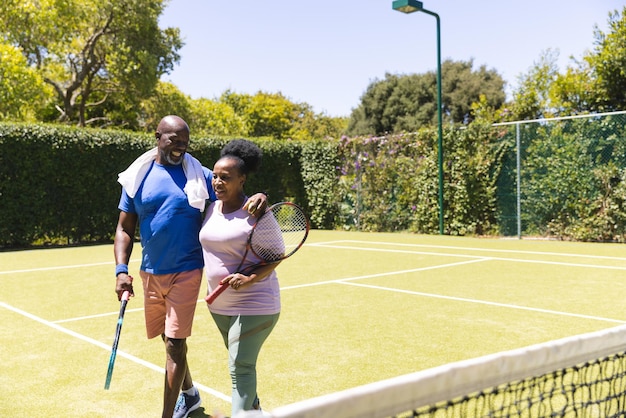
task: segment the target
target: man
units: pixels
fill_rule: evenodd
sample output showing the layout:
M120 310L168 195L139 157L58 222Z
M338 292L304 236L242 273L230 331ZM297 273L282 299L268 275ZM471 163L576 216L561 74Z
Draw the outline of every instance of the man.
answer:
M138 225L143 249L140 271L143 285L147 337L152 338L161 335L166 349L165 383L162 418L185 418L192 411L200 407L201 401L198 390L193 385L187 362L187 349L186 338L191 335L191 329L202 278L203 256L198 236L202 221L202 214L206 200L216 200L211 184L212 172L186 152L189 144L190 132L187 124L180 116L168 115L161 120L156 131L157 146L141 156L125 171L118 176L123 187L119 206L120 212L114 240L114 253L116 264L116 291L119 300L126 289L134 296L132 278L128 273L128 265L132 252L135 232ZM247 210L254 214L266 207L266 197L262 194L257 194L248 201Z

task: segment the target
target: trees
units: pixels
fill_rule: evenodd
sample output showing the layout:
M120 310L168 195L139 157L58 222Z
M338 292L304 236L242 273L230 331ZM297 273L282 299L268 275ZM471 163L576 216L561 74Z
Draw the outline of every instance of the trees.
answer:
M234 109L226 103L219 101L214 101L204 98L191 100L191 111L192 115L190 123L197 135L242 136L246 136L246 131L245 129L246 123L243 116L236 113Z
M620 115L545 122L541 118L546 118L626 109L626 24L625 7L621 17L617 11L609 14L610 33L604 34L596 29L596 46L594 50L583 55L581 60L574 60L561 74L556 65L556 55L552 52L544 53L539 61L520 80L520 84L515 93L509 116L510 120L524 120L541 119L534 123L517 125L523 161L520 182L522 186L521 206L533 209L521 217L527 232L546 234L585 240L614 240L624 225L624 189L625 173L623 120Z
M18 49L6 43L0 43L0 118L9 120L28 121L35 120L35 115L40 108L44 106L52 95L52 90L46 87L42 77L35 71L26 65L26 60Z
M557 74L554 84L551 87L551 94L555 102L559 104L559 110L558 114L565 116L583 113L590 113L599 108L598 103L599 96L598 96L592 69L586 60L578 62L576 66L567 68L564 74Z
M526 73L519 76L518 86L513 93L513 100L504 107L505 101L504 82L495 70L487 70L484 66L473 70L473 62L445 60L442 65L442 106L444 121L467 124L474 119L472 105L480 102L480 96L484 95L480 109L494 109L494 119L519 120L537 119L595 112L626 110L626 6L622 10L609 13L609 30L606 34L595 27L595 48L578 60L572 59L572 63L564 72L560 72L557 64L558 50L547 49ZM361 98L361 103L351 114L347 131L348 135L383 135L396 132L415 132L422 126L437 123L436 73L432 72L423 74L404 75L386 74L384 80L377 80L369 85Z
M466 124L473 120L472 105L478 101L482 95L487 105L494 108L498 108L505 102L504 79L494 70L489 70L483 65L474 70L472 61L449 61L442 64L442 98L445 112L451 121Z
M180 59L178 52L183 45L177 28L159 29L158 19L167 0L5 0L0 3L0 76L0 119L50 121L103 127L112 126L126 129L151 131L164 113L180 113L203 134L302 139L362 135L382 135L387 133L412 131L437 122L436 74L432 71L422 74L386 74L384 79L372 82L362 95L361 102L348 119L316 114L308 103L294 103L280 93L258 92L252 95L227 91L216 99L191 99L171 84L158 82L161 76L170 72ZM626 109L626 8L609 14L609 32L595 31L595 48L560 74L556 65L556 53L548 50L521 80L520 85L503 115L509 120L536 118ZM470 124L474 117L472 105L482 100L481 109L493 109L498 114L505 100L504 81L496 71L482 66L475 68L473 61L446 61L442 64L442 82L443 115L446 123Z
M231 91L224 92L220 98L214 100L203 98L193 99L179 90L175 85L167 82L159 82L151 96L141 102L139 128L148 132L154 132L159 121L165 114L177 114L187 121L192 128L194 136L269 137L276 139L316 139L328 137L339 138L345 130L346 118L333 118L314 112L308 104L291 102L281 94L258 92L254 95L235 93Z
M405 131L415 131L421 126L437 122L436 74L432 72L423 74L400 75L386 74L384 80L377 80L370 84L361 99L361 103L353 112L350 118L348 129L349 135L370 134L381 134ZM473 61L458 61L446 60L442 65L442 106L445 121L467 124L472 120L471 107L483 95L487 103L494 108L499 108L505 101L504 80L495 70L487 70L485 65L473 70Z
M233 109L234 113L241 119L244 125L242 135L253 137L271 137L277 139L305 139L331 137L337 138L345 132L346 122L343 118L333 118L320 114L316 114L307 103L294 103L280 93L270 93L259 91L255 95L241 94L226 90L221 96L218 102Z
M155 132L159 122L163 116L171 114L176 114L191 124L192 107L190 98L182 92L173 84L166 82L159 82L150 97L142 101L140 106L141 110L141 127L146 131L150 133Z
M35 69L56 92L56 121L75 123L79 125L114 123L120 125L136 126L137 115L135 109L141 99L151 94L160 76L170 71L179 60L178 50L182 47L178 29L172 28L161 30L158 25L158 18L164 6L164 0L105 0L97 2L86 0L41 0L35 1L5 0L0 6L0 34L12 45L20 49L30 67Z
M597 112L626 110L626 6L621 13L617 11L610 12L608 21L610 32L604 33L596 27L594 34L595 40L595 47L592 51L585 53L580 60L572 59L572 64L566 68L565 72L560 73L557 64L558 52L551 50L543 52L540 58L527 73L520 76L519 85L515 92L510 115L510 120L534 119Z
M558 58L558 51L552 50L548 50L543 52L538 61L529 70L526 74L522 74L518 78L519 85L513 94L513 100L510 117L513 120L537 119L541 118L554 117L558 111L557 106L551 99L551 91L558 74L558 67L556 63Z
M104 0L96 2L89 0L4 0L0 5L0 38L5 42L1 45L0 80L0 119L27 120L68 123L80 126L115 127L127 129L153 131L163 114L177 113L194 125L196 133L207 135L223 135L303 139L327 136L341 136L346 121L315 114L308 104L291 102L280 93L259 92L254 95L225 92L220 99L191 99L172 84L159 81L162 76L169 73L180 60L178 52L183 45L177 28L160 29L157 22L167 0Z
M595 42L595 48L593 52L587 55L585 59L593 71L595 82L593 87L597 97L596 101L598 110L609 111L626 109L626 5L621 13L617 10L610 13L608 21L610 32L605 34L596 27L594 32Z

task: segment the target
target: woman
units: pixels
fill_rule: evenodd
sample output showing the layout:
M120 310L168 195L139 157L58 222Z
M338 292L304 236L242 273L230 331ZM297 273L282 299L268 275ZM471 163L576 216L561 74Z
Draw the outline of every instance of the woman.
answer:
M222 282L231 286L209 305L209 309L229 352L229 367L232 383L232 417L242 410L261 409L257 393L256 363L262 345L273 329L279 317L280 309L280 296L278 280L275 270L277 264L265 266L247 275L235 271L240 264L245 252L248 235L256 220L243 207L248 199L243 189L248 175L258 169L262 156L261 150L252 142L245 140L235 140L228 143L221 151L221 157L214 165L212 183L217 199L208 207L206 217L199 235L203 250L209 293ZM259 262L249 251L245 264L238 271L245 271L245 267Z

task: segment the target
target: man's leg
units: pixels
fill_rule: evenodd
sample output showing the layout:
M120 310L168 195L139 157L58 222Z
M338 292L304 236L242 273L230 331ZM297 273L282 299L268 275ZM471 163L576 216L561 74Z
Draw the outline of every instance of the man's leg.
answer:
M182 390L185 391L191 389L193 386L193 382L188 365L187 365L185 374L184 379L182 383Z
M169 290L165 298L167 315L165 321L164 339L166 350L166 371L164 393L164 402L163 417L171 417L173 412L177 418L186 417L192 411L198 408L201 402L198 392L194 389L193 393L180 393L181 389L185 391L193 388L193 383L189 370L187 359L187 349L186 338L190 336L202 277L202 268L190 271L175 273L169 283ZM182 403L177 407L177 401Z
M166 352L165 383L164 388L164 398L162 418L171 418L181 389L189 389L192 385L191 377L187 365L187 357L186 359L187 350L186 339L175 339L164 337ZM187 387L183 386L184 382Z

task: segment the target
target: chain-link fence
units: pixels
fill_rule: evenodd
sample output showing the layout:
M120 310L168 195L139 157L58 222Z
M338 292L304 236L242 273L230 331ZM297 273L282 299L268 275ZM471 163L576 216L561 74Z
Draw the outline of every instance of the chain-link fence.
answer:
M444 130L443 197L444 233L454 235L537 236L589 241L626 241L626 112L611 113L495 124L476 122L460 129L446 125ZM414 133L378 137L344 138L340 147L343 164L340 179L341 225L346 228L368 231L405 231L434 234L439 232L437 133L435 129L427 128Z
M625 215L626 123L626 112L611 113L505 123L493 125L507 147L497 185L497 217L501 233L505 235L519 236L538 235L580 240L622 241L625 233Z

